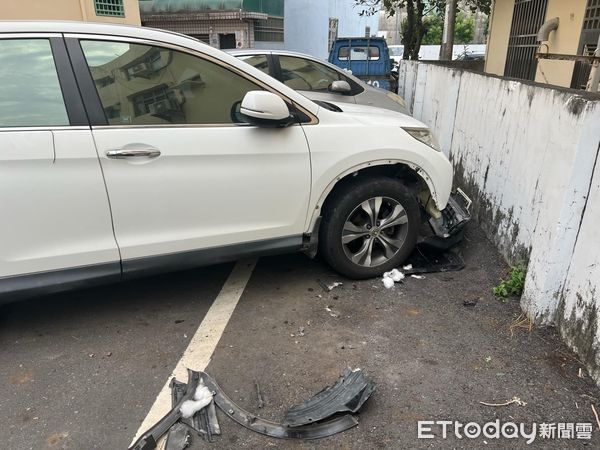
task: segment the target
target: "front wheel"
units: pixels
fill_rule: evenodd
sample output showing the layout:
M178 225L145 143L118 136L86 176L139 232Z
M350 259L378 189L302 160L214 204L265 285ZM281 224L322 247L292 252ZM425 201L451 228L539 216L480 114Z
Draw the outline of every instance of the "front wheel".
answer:
M400 180L389 178L376 178L357 181L335 193L323 215L320 231L319 246L324 259L338 272L350 278L358 279L379 276L404 262L416 244L420 225L420 216L418 204L415 197L405 187Z

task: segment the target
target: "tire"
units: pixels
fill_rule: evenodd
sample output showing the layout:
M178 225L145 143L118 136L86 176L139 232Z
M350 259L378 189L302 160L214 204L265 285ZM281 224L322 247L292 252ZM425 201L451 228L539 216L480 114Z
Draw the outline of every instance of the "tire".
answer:
M363 279L379 276L404 262L416 245L421 222L419 207L416 198L404 185L401 180L384 177L359 179L344 187L333 195L324 212L319 233L319 251L327 263L340 274L352 279Z

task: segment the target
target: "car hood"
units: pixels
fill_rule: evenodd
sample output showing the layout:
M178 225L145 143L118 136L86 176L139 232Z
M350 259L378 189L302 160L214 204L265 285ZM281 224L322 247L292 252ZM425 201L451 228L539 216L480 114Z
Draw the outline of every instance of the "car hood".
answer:
M327 103L334 105L342 111L336 114L342 114L366 125L383 125L422 128L427 128L426 125L412 117L404 114L387 109L371 106L329 101Z

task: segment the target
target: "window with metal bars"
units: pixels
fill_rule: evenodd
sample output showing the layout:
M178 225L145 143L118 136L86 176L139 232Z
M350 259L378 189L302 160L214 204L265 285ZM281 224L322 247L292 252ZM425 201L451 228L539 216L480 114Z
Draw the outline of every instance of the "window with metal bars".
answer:
M94 0L95 7L95 11L97 16L111 16L124 17L125 15L124 9L123 0Z
M504 73L505 76L529 80L534 80L536 75L537 61L535 57L538 47L538 43L536 39L537 33L545 19L548 0L515 0L514 8L509 39L507 56Z
M589 0L584 19L583 30L600 30L600 0Z
M594 56L600 34L600 0L588 0L585 14L583 24L581 37L578 52L581 55ZM577 61L575 64L571 83L571 87L577 89L586 89L592 66L590 63L583 61Z
M280 42L284 41L284 18L269 17L267 20L259 20L255 21L254 34L255 41Z

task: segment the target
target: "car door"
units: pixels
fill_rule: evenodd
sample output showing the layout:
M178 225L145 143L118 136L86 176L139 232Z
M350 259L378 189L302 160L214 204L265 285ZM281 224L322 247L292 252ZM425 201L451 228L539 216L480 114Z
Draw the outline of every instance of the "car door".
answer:
M109 205L101 170L90 129L77 88L62 36L55 34L4 35L0 39L0 212L0 294L14 293L32 288L58 289L62 284L100 277L120 277L119 255L113 233Z
M341 80L346 81L353 85L347 78L337 71L325 65L309 59L296 56L284 55L277 55L279 69L277 78L282 82L291 88L297 90L307 97L313 100L317 100L339 102L356 103L355 98L352 91L346 94L330 92L329 88L333 82Z
M85 91L94 90L98 106L93 108L93 95L87 100L90 110L97 110L93 133L107 185L112 211L116 238L121 252L124 273L188 266L220 260L255 251L268 251L300 245L310 192L310 160L307 142L300 124L278 129L257 127L239 123L235 109L247 91L264 89L258 81L212 57L168 44L155 44L134 40L117 40L101 36L78 40L68 38L68 47L75 65L87 64L85 70L75 69ZM83 76L84 71L91 74L89 90Z

